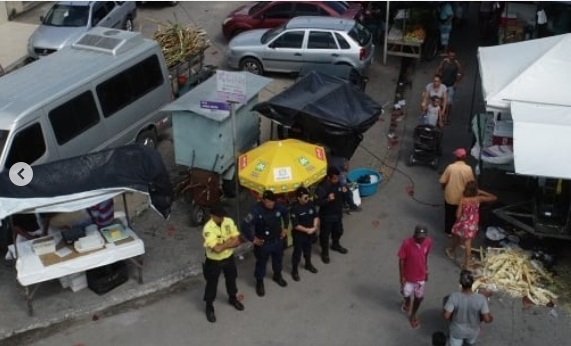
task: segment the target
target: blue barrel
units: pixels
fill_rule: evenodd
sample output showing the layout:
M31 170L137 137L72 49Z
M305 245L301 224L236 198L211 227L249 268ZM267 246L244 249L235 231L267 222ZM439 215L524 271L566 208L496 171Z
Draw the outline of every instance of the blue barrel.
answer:
M359 188L359 193L361 197L365 197L373 195L378 191L378 187L383 179L382 175L378 171L366 168L358 168L349 172L347 176L350 181L358 184ZM369 183L358 182L361 180L367 180L371 182Z

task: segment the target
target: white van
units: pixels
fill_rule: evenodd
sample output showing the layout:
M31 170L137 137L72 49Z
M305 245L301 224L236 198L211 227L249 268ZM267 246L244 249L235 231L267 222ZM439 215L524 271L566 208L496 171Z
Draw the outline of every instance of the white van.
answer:
M106 28L94 28L72 45L0 78L0 170L9 169L15 162L25 162L32 165L49 162L121 145L137 142L154 147L159 132L169 125L169 120L158 110L172 100L171 86L165 61L160 47L155 41L146 39L139 33Z

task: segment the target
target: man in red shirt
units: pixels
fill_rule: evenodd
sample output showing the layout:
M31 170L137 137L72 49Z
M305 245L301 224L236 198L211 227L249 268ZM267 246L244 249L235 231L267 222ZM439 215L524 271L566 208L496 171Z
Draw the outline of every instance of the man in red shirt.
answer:
M428 256L432 247L433 240L427 234L427 227L421 225L417 225L414 231L414 235L404 240L398 253L401 291L404 297L404 302L400 309L406 313L410 313L410 323L413 329L419 328L420 324L416 316L416 314L423 299L424 293L424 286L428 278Z

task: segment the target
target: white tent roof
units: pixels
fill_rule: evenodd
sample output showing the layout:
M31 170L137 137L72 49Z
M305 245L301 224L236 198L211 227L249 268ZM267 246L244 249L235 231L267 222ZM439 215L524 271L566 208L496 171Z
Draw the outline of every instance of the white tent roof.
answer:
M488 109L511 110L514 126L514 155L515 171L519 174L571 179L571 162L565 159L571 146L571 61L571 34L557 36L491 47L480 47L478 56L484 97Z
M489 47L482 47L478 48L480 68L484 98L488 107L502 109L509 108L510 101L520 101L558 105L571 106L571 98L568 93L571 88L571 34L565 34L551 37Z

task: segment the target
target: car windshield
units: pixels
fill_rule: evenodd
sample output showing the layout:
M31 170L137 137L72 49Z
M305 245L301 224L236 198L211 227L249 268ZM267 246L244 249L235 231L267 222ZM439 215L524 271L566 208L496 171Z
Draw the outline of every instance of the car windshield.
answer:
M334 1L330 1L328 2L324 2L324 4L332 9L337 13L340 15L343 15L347 9L349 7L345 7L341 2Z
M4 130L0 130L0 153L2 152L6 142L9 132L10 131Z
M50 10L47 15L42 24L51 26L64 27L82 27L87 26L89 17L89 6L76 6L56 4Z
M279 27L272 29L271 29L264 33L261 38L261 43L264 44L265 44L270 41L285 30L285 25Z
M262 1L255 4L249 9L248 14L251 15L255 14L256 13L268 4L268 2L266 2Z
M365 27L358 23L355 23L355 25L348 33L348 35L362 47L368 45L371 39L371 35L370 33Z

